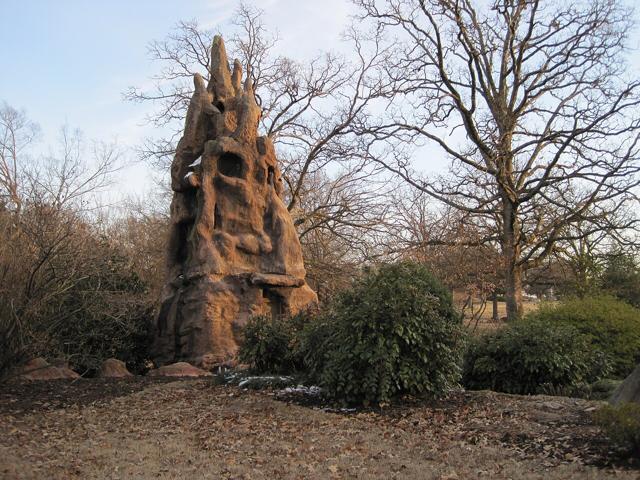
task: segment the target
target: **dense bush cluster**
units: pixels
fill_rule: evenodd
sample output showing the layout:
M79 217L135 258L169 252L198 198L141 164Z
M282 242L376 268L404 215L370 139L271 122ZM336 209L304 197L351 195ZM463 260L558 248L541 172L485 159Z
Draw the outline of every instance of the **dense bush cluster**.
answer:
M597 381L608 373L608 364L605 355L592 347L589 339L571 326L522 321L476 339L470 343L465 356L463 367L463 385L470 389L487 389L516 394L527 394L548 393Z
M65 360L80 373L93 374L105 358L114 357L121 359L134 371L142 370L147 360L148 326L153 314L154 298L150 293L150 283L141 277L142 270L135 264L142 255L122 241L120 235L127 230L115 224L101 227L92 225L72 209L34 203L25 206L20 213L0 210L0 328L1 345L0 370L7 372L30 357L41 356L49 360Z
M592 383L609 376L622 378L631 372L640 359L640 310L612 297L572 299L556 304L544 305L521 321L507 326L503 329L483 336L471 342L465 356L463 368L463 383L468 389L489 389L512 393L526 394L580 391Z
M542 305L539 309L527 316L526 321L530 323L539 323L549 326L569 326L576 329L590 341L590 350L603 352L611 362L613 375L619 378L623 378L633 370L640 360L640 310L622 301L610 296L569 299L557 304Z
M298 345L300 332L307 320L307 313L302 312L292 317L283 316L274 318L270 316L257 316L250 319L244 329L244 341L239 354L240 362L247 364L257 373L289 373L302 370L303 364Z
M24 330L19 320L13 314L12 308L4 299L0 299L0 382L10 374L13 367L20 364L28 359L28 353Z
M86 273L58 302L57 307L62 316L50 316L46 319L35 319L31 322L39 329L37 334L43 334L44 350L41 354L67 359L76 370L90 374L98 370L103 360L113 357L123 360L134 372L144 370L148 357L148 332L154 313L153 300L149 298L146 285L132 269L128 258L119 254L105 239L94 245L101 258L96 258L96 269Z
M323 357L316 372L320 382L334 398L351 403L373 403L386 402L398 394L426 394L432 396L442 395L459 380L459 362L462 344L461 319L452 304L450 293L421 265L406 262L382 266L362 276L336 299L328 313L332 330L321 346Z
M453 307L449 292L422 266L408 262L382 266L371 270L356 280L351 287L337 296L323 315L306 323L298 319L293 326L285 320L259 318L252 321L245 332L245 342L241 351L241 358L260 370L282 371L285 366L302 366L308 375L318 381L332 399L352 404L359 403L368 404L386 402L398 394L439 395L445 392L458 381L460 356L462 349L462 334L460 317Z

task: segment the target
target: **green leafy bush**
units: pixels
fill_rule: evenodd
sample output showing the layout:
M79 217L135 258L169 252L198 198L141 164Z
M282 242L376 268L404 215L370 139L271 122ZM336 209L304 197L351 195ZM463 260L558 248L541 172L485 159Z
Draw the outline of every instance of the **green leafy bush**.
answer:
M290 373L301 369L303 362L300 356L300 350L297 346L299 333L307 321L307 313L300 313L292 317L282 316L274 318L267 316L260 316L252 317L244 328L244 340L239 352L240 361L250 365L251 369L258 373Z
M608 366L605 356L591 345L589 337L584 335L574 327L563 325L546 325L541 323L521 321L508 326L503 329L480 337L471 342L465 355L462 382L465 387L471 389L486 389L517 394L531 394L564 391L598 380L608 373Z
M621 251L612 251L607 259L604 270L600 276L601 288L605 291L618 298L627 302L637 308L640 308L640 267L635 256Z
M141 373L145 370L148 359L148 332L153 316L153 299L149 298L146 285L135 272L131 271L129 259L117 253L114 247L105 241L98 240L87 246L91 248L89 266L83 274L76 277L69 277L66 289L44 301L26 302L16 313L23 327L24 339L31 356L42 356L48 360L65 359L74 370L89 376L96 373L105 359L115 357L127 363L128 368L137 373Z
M627 403L614 407L608 405L594 412L594 421L614 443L634 455L640 457L640 404L632 403Z
M314 317L312 321L307 322L300 330L297 335L297 340L295 343L295 355L299 360L305 375L308 381L314 383L321 383L321 374L326 363L326 356L331 346L331 340L336 328L336 323L333 317L326 313Z
M332 304L325 315L304 331L301 341L305 364L312 376L318 379L329 396L346 403L379 403L388 401L397 394L426 394L434 396L444 393L458 381L460 371L459 364L462 339L461 318L453 307L450 292L423 266L408 262L379 266L369 271L354 282L351 288L341 293Z
M608 296L580 299L570 299L557 304L542 305L537 311L533 312L526 317L526 321L551 326L571 326L575 328L581 333L589 337L592 344L596 349L602 351L609 358L612 365L614 376L623 378L631 372L640 360L640 310L635 308L624 302Z

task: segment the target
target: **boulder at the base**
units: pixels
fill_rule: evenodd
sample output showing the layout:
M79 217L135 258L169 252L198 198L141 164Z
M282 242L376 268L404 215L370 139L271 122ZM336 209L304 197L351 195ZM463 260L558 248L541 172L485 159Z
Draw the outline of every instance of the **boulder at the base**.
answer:
M632 402L635 403L640 403L640 364L634 370L616 389L609 400L609 404L616 405Z
M209 376L213 375L209 372L196 367L186 362L178 362L172 364L163 366L153 370L149 371L148 376L184 377L194 377Z
M51 365L45 360L39 357L31 360L24 365L22 369L21 378L28 380L46 380L69 379L74 379L80 377L77 373L66 367L58 367Z
M109 358L102 363L99 373L99 377L104 378L119 378L134 377L128 370L124 362L114 358Z

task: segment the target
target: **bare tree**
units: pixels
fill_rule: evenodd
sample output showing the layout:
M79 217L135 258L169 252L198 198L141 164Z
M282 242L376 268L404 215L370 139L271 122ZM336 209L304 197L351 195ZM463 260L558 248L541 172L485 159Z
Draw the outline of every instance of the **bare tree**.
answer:
M241 3L235 15L236 33L227 44L232 56L237 56L242 64L250 64L258 103L262 109L261 128L273 141L278 153L285 186L286 202L302 239L309 236L312 230L325 229L323 236L330 233L340 236L343 242L349 236L353 248L367 249L361 242L368 236L361 232L373 230L382 221L385 209L381 207L384 190L376 181L383 169L368 157L366 141L358 135L361 125L367 122L370 106L378 99L388 96L387 85L381 82L378 73L388 52L374 37L365 50L361 37L353 30L344 35L353 43L355 54L351 62L335 54L327 53L303 63L272 53L278 37L270 35L262 21L262 11ZM192 77L199 72L206 81L209 77L208 52L215 32L201 29L195 21L179 23L175 31L164 40L152 42L149 47L150 57L165 66L154 79L154 87L150 92L132 88L123 95L129 100L154 104L156 108L148 119L160 128L168 126L176 134L147 142L142 153L160 167L166 169L175 147L192 89ZM374 191L377 201L371 204Z
M498 321L497 302L496 294L502 290L502 281L499 269L499 246L491 228L478 222L479 218L471 216L462 211L441 204L419 190L404 186L395 196L395 211L393 225L399 234L393 237L391 251L398 251L401 257L424 263L452 291L454 299L460 308L467 326L475 330L484 314L489 301L493 302L493 319Z
M0 107L0 209L10 208L19 214L22 204L20 188L22 168L18 161L24 162L27 154L26 150L36 138L39 132L39 126L28 119L25 113L17 110L4 102Z
M604 228L590 223L576 222L569 227L563 241L557 243L552 259L554 266L563 273L562 285L564 292L582 297L600 291L600 276L609 256L612 251L620 251L632 254L638 247L636 236L638 219L636 213L623 205L621 207L609 213L607 221L619 228ZM547 275L543 268L541 275ZM553 268L550 264L546 268Z
M624 45L633 22L630 9L617 0L601 0L570 2L545 2L538 0L495 0L484 5L468 0L356 0L364 16L399 46L384 70L396 90L395 106L385 124L365 129L377 142L391 143L394 138L433 145L451 159L450 174L426 180L412 170L406 157L394 151L377 159L411 185L454 208L490 222L499 239L505 280L508 318L522 315L522 272L541 264L562 241L575 237L577 231L569 228L577 222L590 226L589 231L613 231L626 226L613 223L612 211L637 202L634 190L638 186L639 80L627 80Z
M301 205L292 212L297 225L308 275L307 279L323 301L348 284L363 265L388 257L390 233L394 219L394 210L390 201L390 184L385 181L372 181L369 177L365 181L360 177L370 175L365 168L360 172L352 168L333 174L330 179L322 170L308 175L300 193Z
M70 331L83 325L91 318L98 322L108 318L127 330L133 309L140 312L147 307L139 295L132 304L125 300L121 282L127 281L132 272L116 252L115 248L100 231L96 207L100 206L100 194L110 184L111 176L118 168L120 152L116 145L98 142L86 143L79 132L65 127L61 129L59 143L49 154L36 156L26 149L36 130L35 125L10 106L2 110L3 122L0 126L0 138L8 139L3 146L0 198L9 200L0 210L0 314L4 323L12 325L11 334L21 339L19 344L28 343L31 355L47 352L54 355L78 350L77 345L58 344L59 351L52 351L50 341L63 330ZM84 341L91 344L93 332L79 332L67 341L79 344Z

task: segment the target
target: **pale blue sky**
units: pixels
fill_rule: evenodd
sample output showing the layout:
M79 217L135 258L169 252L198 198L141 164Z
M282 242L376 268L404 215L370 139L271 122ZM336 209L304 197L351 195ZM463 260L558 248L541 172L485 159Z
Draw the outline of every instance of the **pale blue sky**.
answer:
M164 38L179 20L197 19L201 25L219 28L223 34L230 35L230 20L239 0L0 0L0 57L3 68L0 77L0 99L19 109L25 109L29 117L41 125L43 133L40 149L54 141L59 127L64 123L81 128L88 139L117 140L123 146L129 148L125 157L130 164L136 159L132 148L151 132L151 127L144 124L144 115L150 105L131 104L122 100L122 92L132 85L143 86L158 67L148 59L146 48L148 41ZM265 12L265 22L270 29L278 31L282 53L300 60L311 57L321 50L341 49L340 33L347 25L353 9L349 0L246 0ZM146 175L145 166L135 164L120 177L120 189L132 192L136 183L127 179ZM639 36L637 30L630 42L632 71L640 75Z
M178 21L196 18L201 25L219 28L223 34L231 34L229 22L238 0L0 0L0 57L3 67L0 77L0 99L19 109L25 109L29 118L39 123L42 128L41 148L54 141L59 127L65 122L82 130L87 138L110 140L116 138L124 147L133 147L151 130L143 121L147 106L128 103L122 100L122 92L132 85L143 86L158 67L148 59L146 48L148 41L164 38ZM265 20L269 28L277 31L288 56L301 59L312 56L322 49L340 48L340 33L347 24L351 6L348 0L255 0L247 2L265 11ZM136 176L144 171L142 166L136 166ZM136 158L131 150L128 154L130 161ZM125 178L123 188L128 191Z

